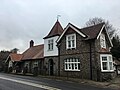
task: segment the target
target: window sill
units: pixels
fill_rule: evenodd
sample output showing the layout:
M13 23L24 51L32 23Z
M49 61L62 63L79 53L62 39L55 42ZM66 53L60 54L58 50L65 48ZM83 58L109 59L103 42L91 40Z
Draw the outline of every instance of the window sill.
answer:
M79 70L63 70L66 71L73 71L71 72L77 71L81 71Z
M55 51L53 50L46 50L49 51Z
M105 72L114 72L114 70L104 70L100 71L104 73Z
M75 48L67 48L67 50L73 50L77 48Z

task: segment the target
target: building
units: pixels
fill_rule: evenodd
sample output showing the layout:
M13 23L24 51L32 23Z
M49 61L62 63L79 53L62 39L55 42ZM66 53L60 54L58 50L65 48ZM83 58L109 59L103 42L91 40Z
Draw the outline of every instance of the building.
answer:
M76 77L81 78L94 80L99 81L97 80L101 81L113 78L115 74L113 67L113 63L112 56L110 52L110 48L112 47L112 44L108 34L105 27L104 23L80 29L75 26L74 25L69 23L64 31L57 41L58 46L59 44L60 66L60 75L65 76L72 77Z
M70 23L68 24L64 30L64 32L59 22L58 20L53 27L50 32L44 39L44 52L45 64L47 68L47 74L52 75L57 75L69 77L74 77L78 78L89 79L98 81L102 81L106 80L111 79L115 76L115 72L113 66L113 61L112 56L110 52L110 48L112 47L112 44L108 34L106 30L105 25L104 23L100 23L100 24L80 29L72 24Z
M20 66L21 59L23 55L22 54L13 53L9 54L9 56L7 58L5 62L6 62L7 67L6 72L16 72L14 73L18 72L21 72L21 64Z
M70 23L63 29L59 21L57 20L52 28L48 34L48 35L43 38L44 40L44 44L35 46L33 40L30 41L30 46L22 55L21 62L20 62L23 68L22 67L22 71L24 67L27 67L28 71L26 72L31 73L35 72L34 71L34 67L37 67L38 74L53 75L61 76L78 78L85 79L89 79L97 81L102 81L109 80L115 77L116 73L113 67L113 60L112 56L110 52L111 47L113 46L110 38L107 31L106 32L105 24L103 23L83 28L79 28L74 25Z
M62 26L61 25L58 20L57 20L55 24L54 25L51 30L45 38L44 36L44 64L47 70L46 74L51 75L58 75L59 70L58 67L59 69L58 65L59 67L58 58L58 52L57 43L56 42L60 35L62 34L63 30Z
M34 46L34 42L32 39L30 42L30 46L26 51L22 53L23 57L21 59L22 66L21 66L23 71L24 67L27 67L28 71L27 69L27 73L34 73L34 69L36 66L38 74L43 74L45 72L43 68L44 58L43 53L44 55L44 44Z

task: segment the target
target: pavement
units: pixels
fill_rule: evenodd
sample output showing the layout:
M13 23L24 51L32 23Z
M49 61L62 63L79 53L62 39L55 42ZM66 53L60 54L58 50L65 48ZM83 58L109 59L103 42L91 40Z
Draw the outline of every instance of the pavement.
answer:
M69 82L73 82L82 84L87 85L98 87L107 88L115 89L116 90L120 90L120 76L119 76L112 80L108 82L100 82L89 80L84 79L72 78L63 77L51 76L45 76L39 75L39 77L48 78L57 80L61 80Z
M66 83L64 84L69 83L80 84L80 86L82 85L82 87L81 88L84 88L83 87L84 85L88 87L95 87L92 89L89 88L89 89L78 89L79 88L79 84L78 87L78 88L76 87L77 88L71 89L67 89L69 88L64 89L64 88L61 90L100 90L97 88L103 88L103 90L105 89L105 90L109 89L107 90L120 90L120 77L116 77L115 79L110 81L111 82L98 82L90 80L81 79L71 78L64 77L52 76L46 76L40 75L36 77L33 77L33 75L28 73L29 74L25 74L28 76L22 76L22 74L16 75L16 77L20 77L21 75L22 78L26 78L30 76L30 77L34 78L38 78L42 80L43 79L53 80L56 81L64 83L62 82ZM63 87L65 86L61 85L59 85ZM58 88L59 86L57 82ZM96 88L98 89L93 89ZM8 75L10 75L9 73Z

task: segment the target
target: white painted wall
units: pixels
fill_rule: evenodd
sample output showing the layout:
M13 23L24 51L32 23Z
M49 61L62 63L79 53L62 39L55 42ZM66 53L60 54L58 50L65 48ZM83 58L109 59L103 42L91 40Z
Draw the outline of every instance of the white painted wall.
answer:
M13 63L10 59L8 67L12 67L13 65Z
M52 37L50 38L44 39L44 57L49 56L58 56L58 49L56 45L57 45L56 40L57 40L59 36L54 36L56 37ZM51 40L52 38L54 42L53 46L53 50L51 51L48 50L48 40Z

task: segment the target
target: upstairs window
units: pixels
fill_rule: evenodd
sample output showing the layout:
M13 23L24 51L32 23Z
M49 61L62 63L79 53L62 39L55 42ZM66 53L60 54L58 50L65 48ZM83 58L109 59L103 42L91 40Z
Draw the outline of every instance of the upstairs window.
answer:
M48 40L48 51L52 51L53 49L53 42L54 44L53 39L50 40Z
M105 36L106 35L102 34L100 36L100 42L101 48L106 48L106 45Z
M76 48L76 34L69 34L71 35L67 35L66 38L66 48L69 49Z
M101 69L103 72L107 72L112 71L114 70L113 65L112 55L100 55L101 61Z
M65 67L65 71L80 71L80 60L76 58L68 58L70 59L66 59L64 63Z

